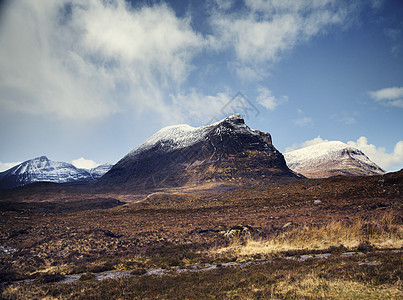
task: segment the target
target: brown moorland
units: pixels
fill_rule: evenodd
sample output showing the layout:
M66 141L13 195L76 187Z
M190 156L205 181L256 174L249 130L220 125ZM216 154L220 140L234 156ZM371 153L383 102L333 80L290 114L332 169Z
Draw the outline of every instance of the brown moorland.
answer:
M281 184L269 184L222 191L185 189L133 192L125 191L109 193L89 192L79 186L61 188L57 185L33 185L5 193L1 197L0 244L0 278L2 282L2 297L12 299L37 298L115 298L299 298L315 299L330 298L402 298L402 227L403 171L379 176L357 177L337 177L317 180L303 179ZM147 276L141 274L152 268L172 269L207 264L221 265L228 262L261 261L273 261L262 265L252 265L242 268L217 268L211 271L175 273ZM134 270L131 277L97 281L92 274L111 270ZM69 284L54 284L68 274L86 274L80 282ZM335 253L334 256L306 260L290 259L315 253ZM16 280L33 279L35 284L15 284ZM359 255L340 255L356 250Z

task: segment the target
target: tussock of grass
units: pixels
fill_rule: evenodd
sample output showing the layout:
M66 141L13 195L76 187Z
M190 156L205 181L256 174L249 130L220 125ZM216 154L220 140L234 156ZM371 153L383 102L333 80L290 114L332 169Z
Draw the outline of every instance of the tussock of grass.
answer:
M367 220L357 219L349 223L338 221L333 221L323 225L306 225L290 229L275 236L269 239L253 238L250 236L243 238L238 236L233 238L230 245L227 247L211 250L215 254L219 254L231 252L241 256L249 256L259 254L270 254L288 251L303 250L324 250L342 245L347 248L352 249L357 248L364 242L368 242L375 247L380 249L385 248L401 248L403 245L403 225L396 222L398 218L387 212L382 218Z

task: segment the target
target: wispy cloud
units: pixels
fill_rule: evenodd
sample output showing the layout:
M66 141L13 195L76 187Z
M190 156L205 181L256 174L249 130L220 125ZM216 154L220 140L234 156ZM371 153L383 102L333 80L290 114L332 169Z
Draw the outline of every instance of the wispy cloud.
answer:
M276 97L272 95L272 91L267 88L261 87L259 88L258 89L258 95L256 101L261 105L267 109L271 111L275 110L278 106L288 101L288 97L284 95L280 96L281 97Z
M393 107L403 108L403 87L393 87L389 88L386 88L374 91L369 91L368 94L372 99L378 103Z
M353 125L357 123L357 119L353 117L359 114L356 112L351 113L347 112L342 112L340 113L331 115L331 117L330 118L335 120L345 125ZM353 116L351 115L355 115Z
M194 90L192 90L188 93L183 93L171 94L172 103L173 111L177 119L183 121L191 119L192 120L203 125L206 120L216 117L225 106L231 99L228 95L228 93L218 93L215 95L205 95Z
M259 76L255 73L262 69L260 64L271 64L279 60L284 54L299 43L308 41L314 36L324 32L333 26L343 25L350 12L349 6L343 1L326 0L322 1L279 1L245 0L245 7L241 13L229 13L218 10L212 14L211 23L217 37L213 40L220 45L216 47L224 47L233 48L238 63L237 72L242 75L251 74L252 80ZM249 72L243 71L244 67ZM251 68L255 72L250 72Z
M313 126L314 123L312 118L308 117L303 117L299 118L295 120L294 121L295 124L300 127Z
M226 10L230 9L234 3L234 0L215 0L215 2L219 9Z
M350 116L345 116L347 115L343 116L340 120L340 122L344 123L346 125L352 125L357 123L357 121L354 117Z
M399 28L387 28L389 29L385 30L386 36L388 37L391 44L391 52L394 56L398 56L401 51L403 47L403 34L401 29ZM402 24L399 25L402 26Z
M293 120L294 124L300 127L310 127L314 125L314 122L312 118L310 117L305 116L305 114L303 110L299 109L297 111L299 116L297 119Z

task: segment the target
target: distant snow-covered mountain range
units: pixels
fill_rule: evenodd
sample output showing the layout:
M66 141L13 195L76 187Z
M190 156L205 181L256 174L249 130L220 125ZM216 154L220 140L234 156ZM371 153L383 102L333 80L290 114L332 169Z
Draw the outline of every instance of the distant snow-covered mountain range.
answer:
M0 173L0 190L16 187L35 182L47 182L62 183L78 181L91 181L99 179L95 184L107 187L165 187L214 182L229 182L237 184L248 182L278 182L295 178L322 178L339 175L354 176L374 175L385 174L384 170L371 161L363 152L338 141L326 142L282 154L274 147L269 133L250 129L239 114L234 114L216 123L200 127L192 127L188 125L179 125L166 127L157 132L114 165L104 164L90 170L78 168L69 163L52 161L43 156L29 160Z
M57 162L49 160L46 156L41 156L24 162L0 173L0 189L8 189L36 182L47 182L62 183L78 181L91 181L99 178L109 171L112 166L111 164L104 164L90 170L78 168L69 163L63 162Z

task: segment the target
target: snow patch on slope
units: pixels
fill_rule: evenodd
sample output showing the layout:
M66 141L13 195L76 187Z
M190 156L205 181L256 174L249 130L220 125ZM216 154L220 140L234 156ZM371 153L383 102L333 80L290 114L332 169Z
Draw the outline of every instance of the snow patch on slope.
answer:
M101 177L110 170L113 166L112 164L106 163L104 164L102 164L90 170L89 171L91 175L94 180L99 178Z

